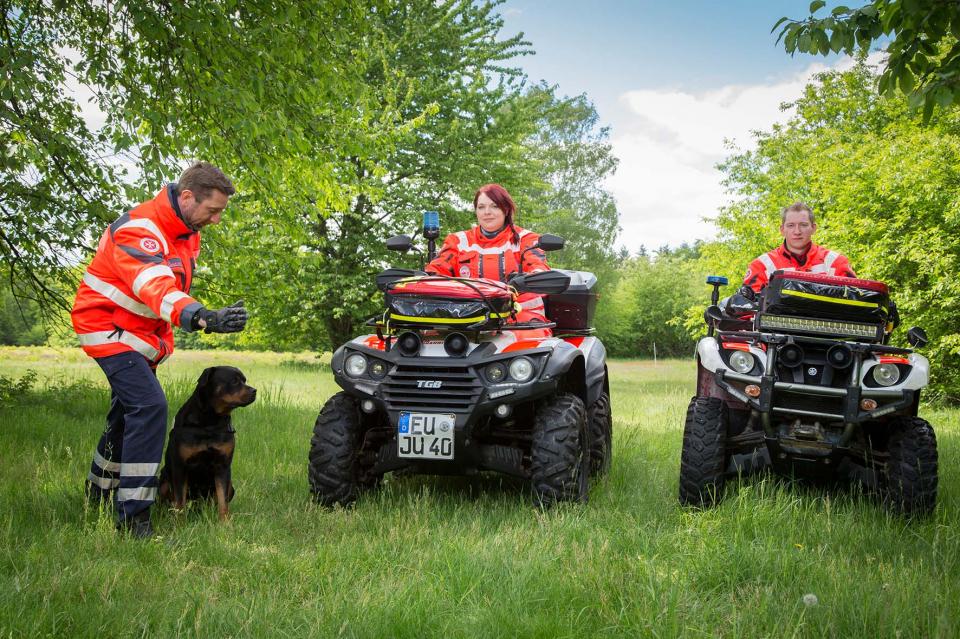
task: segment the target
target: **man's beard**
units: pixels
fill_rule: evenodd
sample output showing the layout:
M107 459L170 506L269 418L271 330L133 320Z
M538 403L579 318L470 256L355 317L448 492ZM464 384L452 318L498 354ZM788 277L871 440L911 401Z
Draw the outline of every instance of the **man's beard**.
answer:
M190 220L193 210L188 211L181 211L181 218L185 225L192 231L197 232L201 230L201 226L195 224ZM194 205L194 209L197 207Z

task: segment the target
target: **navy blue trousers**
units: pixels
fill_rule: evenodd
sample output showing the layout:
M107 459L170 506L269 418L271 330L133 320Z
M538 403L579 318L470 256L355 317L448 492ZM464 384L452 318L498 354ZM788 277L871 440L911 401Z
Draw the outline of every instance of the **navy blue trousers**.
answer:
M108 499L112 497L115 501L118 520L122 522L148 509L156 498L158 481L157 476L162 456L167 424L167 402L154 370L142 355L133 351L95 359L106 375L111 388L111 404L105 430L96 448L88 480L88 488L93 495Z

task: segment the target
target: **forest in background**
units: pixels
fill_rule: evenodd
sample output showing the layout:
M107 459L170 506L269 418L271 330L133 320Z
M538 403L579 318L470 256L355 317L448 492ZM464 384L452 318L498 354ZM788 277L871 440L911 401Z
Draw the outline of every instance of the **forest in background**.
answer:
M194 295L213 307L244 298L255 319L241 336L179 335L179 346L326 351L355 334L381 304L372 276L386 265L418 266L417 256L387 255L383 239L416 230L422 210L440 210L444 232L469 226L471 194L480 183L501 182L516 196L521 226L568 237L568 248L549 257L553 266L593 270L600 279L597 329L614 357L689 356L702 329L707 274L726 275L734 291L749 260L778 244L779 210L797 199L814 207L820 228L814 240L847 254L859 276L889 282L904 322L893 341L903 344L906 326L919 325L928 331L936 397L960 400L960 384L949 374L960 362L958 202L960 119L956 106L943 99L935 111L879 82L885 71L865 65L819 75L793 104L790 121L758 133L749 150L733 147L722 165L729 202L714 214L717 238L629 254L617 248L618 214L604 181L617 169L608 134L587 95L564 97L548 84L530 82L515 64L533 48L521 35L504 39L496 2L315 2L287 7L283 22L266 5L223 1L188 7L157 2L77 3L21 2L4 10L0 32L4 84L0 88L0 249L4 290L0 297L0 344L71 344L66 313L80 273L103 227L125 209L151 196L195 157L216 162L239 186L223 223L207 233ZM100 119L91 118L84 94L96 104Z

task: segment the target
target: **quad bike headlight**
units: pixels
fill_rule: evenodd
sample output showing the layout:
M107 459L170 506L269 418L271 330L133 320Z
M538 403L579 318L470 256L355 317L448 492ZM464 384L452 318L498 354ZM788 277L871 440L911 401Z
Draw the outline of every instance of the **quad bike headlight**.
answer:
M510 362L509 367L510 378L511 377L518 382L526 382L533 376L535 369L533 362L529 359L525 357L518 357Z
M749 373L754 367L755 363L755 358L749 353L741 350L737 350L730 353L729 362L732 369L737 372L743 374Z
M369 366L370 376L376 379L381 379L386 376L389 368L387 363L381 360L373 359Z
M896 364L888 363L884 363L874 367L872 372L874 380L881 386L891 386L897 383L900 378L900 371Z
M493 383L499 383L505 379L507 372L507 367L501 362L496 362L486 366L485 373L487 380Z
M345 369L348 375L352 377L360 377L366 372L368 364L367 359L363 354L357 353L353 353L346 358L345 363Z

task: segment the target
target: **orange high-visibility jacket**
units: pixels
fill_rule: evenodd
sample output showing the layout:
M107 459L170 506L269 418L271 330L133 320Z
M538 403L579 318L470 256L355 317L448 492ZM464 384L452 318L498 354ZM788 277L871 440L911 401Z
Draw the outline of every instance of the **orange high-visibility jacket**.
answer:
M519 271L520 258L523 253L523 273L531 273L550 269L545 260L545 253L539 249L526 250L535 245L539 239L539 234L515 226L520 241L515 243L512 230L508 225L492 238L485 237L478 225L468 230L450 234L446 237L438 256L426 266L425 270L430 273L457 277L484 278L506 282L509 276ZM529 293L523 293L518 299L523 311L518 319L526 321L531 313L541 317L545 311L542 297Z
M777 248L756 258L750 264L744 279L744 283L756 292L760 292L775 271L780 270L819 273L848 277L856 277L846 257L839 253L811 243L805 254L799 257L790 252L784 243Z
M101 238L94 258L87 268L77 294L71 315L74 329L85 352L92 357L104 357L127 351L137 351L155 366L174 351L172 324L189 331L194 314L203 306L188 294L200 245L200 233L189 229L180 215L175 193L175 185L171 184L151 200L124 214L108 227Z

